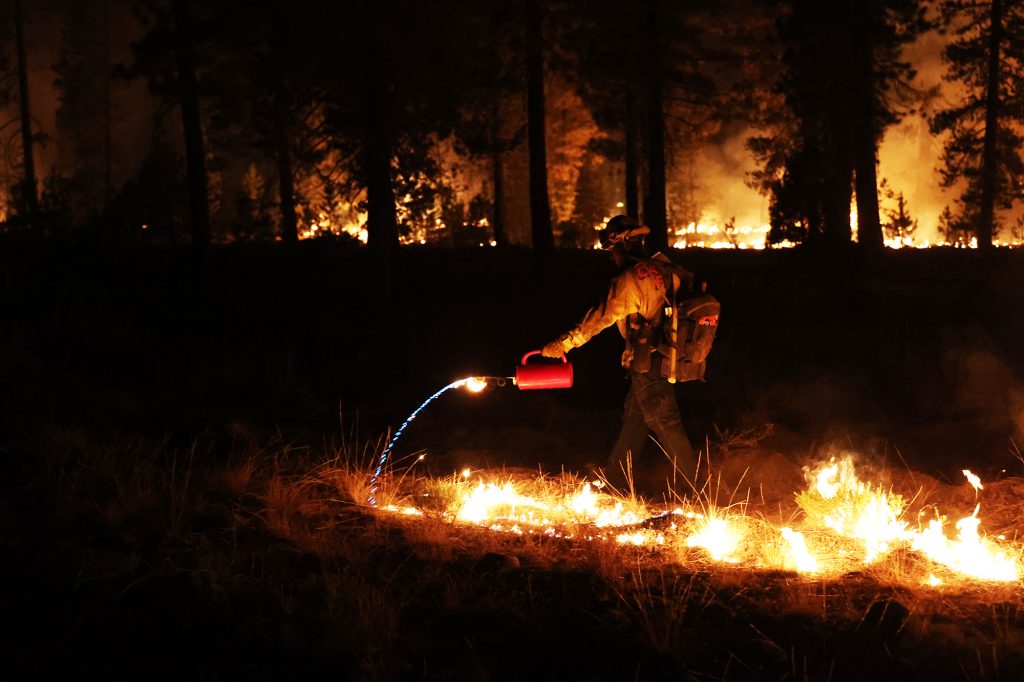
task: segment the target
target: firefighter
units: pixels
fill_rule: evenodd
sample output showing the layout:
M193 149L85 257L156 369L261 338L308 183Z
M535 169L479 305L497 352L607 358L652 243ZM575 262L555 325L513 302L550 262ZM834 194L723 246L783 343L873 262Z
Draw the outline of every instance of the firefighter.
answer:
M601 247L609 252L620 271L612 280L606 298L587 312L578 325L543 347L541 355L554 358L582 345L602 330L615 324L626 342L621 362L628 371L630 384L625 400L622 428L602 474L617 488L625 484L628 469L636 489L645 494L656 495L665 491L675 469L677 490L681 489L679 474L693 484L697 471L697 458L684 429L674 388L662 374L662 355L657 349L659 332L666 303L667 279L676 271L692 281L692 277L660 252L651 256L645 245L645 236L651 231L628 216L619 215L610 219L600 234ZM644 446L652 432L661 448L647 448L648 454L644 456Z

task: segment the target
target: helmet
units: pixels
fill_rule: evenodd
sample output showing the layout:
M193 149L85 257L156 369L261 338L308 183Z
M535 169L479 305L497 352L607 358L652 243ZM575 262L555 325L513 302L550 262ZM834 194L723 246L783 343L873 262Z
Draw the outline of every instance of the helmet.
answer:
M599 232L600 242L603 249L620 249L630 252L642 251L644 238L650 231L648 227L639 224L632 218L626 215L618 215L608 220L604 229Z

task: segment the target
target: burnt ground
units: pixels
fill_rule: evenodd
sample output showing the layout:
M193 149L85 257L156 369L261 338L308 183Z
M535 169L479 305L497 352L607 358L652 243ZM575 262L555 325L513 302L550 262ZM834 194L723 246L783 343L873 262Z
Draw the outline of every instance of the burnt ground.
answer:
M333 448L372 458L374 449L427 396L457 377L511 374L520 356L568 329L601 294L612 267L600 252L559 252L551 273L539 275L528 252L403 250L390 305L380 304L381 281L362 252L342 244L238 245L214 251L208 290L198 294L190 284L187 254L168 249L4 243L0 252L0 374L4 383L0 407L0 591L5 613L0 679L37 679L58 674L107 679L453 679L859 679L870 673L886 679L1010 679L1024 657L1017 594L921 600L862 575L838 584L800 584L791 576L711 575L652 565L643 588L625 600L623 583L558 547L522 548L515 566L504 565L508 546L490 554L465 538L446 537L447 549L348 509L306 527L275 521L277 508L307 503L273 481L292 481ZM706 279L724 307L707 382L678 388L690 438L704 445L729 497L787 509L802 483L801 468L839 450L853 451L882 480L955 498L966 467L991 485L998 530L1015 530L1024 410L1024 255L931 249L867 259L858 254L687 252L677 258ZM616 433L625 383L617 364L620 342L610 329L570 355L577 379L572 390L540 392L498 389L476 396L450 392L422 412L394 449L395 460L425 454L415 473L446 475L463 466L575 471L603 459Z

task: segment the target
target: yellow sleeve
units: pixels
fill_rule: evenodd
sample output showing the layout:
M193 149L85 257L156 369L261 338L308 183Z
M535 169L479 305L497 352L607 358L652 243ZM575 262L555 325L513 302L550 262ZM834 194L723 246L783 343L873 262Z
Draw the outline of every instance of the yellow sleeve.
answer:
M636 281L631 271L627 271L620 274L612 280L607 294L604 300L589 310L577 325L559 338L565 352L583 345L602 330L624 319L630 314L638 311L638 295Z

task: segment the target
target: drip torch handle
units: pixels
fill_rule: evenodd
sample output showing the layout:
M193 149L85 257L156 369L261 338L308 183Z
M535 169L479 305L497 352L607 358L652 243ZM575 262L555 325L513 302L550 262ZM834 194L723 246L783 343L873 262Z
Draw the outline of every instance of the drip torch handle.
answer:
M538 350L526 353L523 357L521 363L516 369L516 378L514 383L520 390L537 389L570 388L572 384L573 367L562 352L562 362L536 362L532 364L528 364L529 357L543 353Z
M528 358L537 355L539 355L543 352L540 350L536 350L525 353L523 356L520 363L522 365L526 365ZM566 356L563 352L561 359L563 363L567 363L568 361Z

